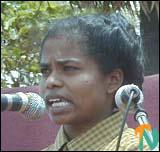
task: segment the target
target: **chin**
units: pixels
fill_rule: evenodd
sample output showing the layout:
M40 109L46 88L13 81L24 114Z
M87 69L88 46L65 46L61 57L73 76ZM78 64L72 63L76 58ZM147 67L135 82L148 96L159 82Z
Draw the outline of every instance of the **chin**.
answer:
M54 116L53 114L49 113L48 115L51 121L55 122L57 125L71 124L74 122L72 120L66 117L66 115L64 116Z

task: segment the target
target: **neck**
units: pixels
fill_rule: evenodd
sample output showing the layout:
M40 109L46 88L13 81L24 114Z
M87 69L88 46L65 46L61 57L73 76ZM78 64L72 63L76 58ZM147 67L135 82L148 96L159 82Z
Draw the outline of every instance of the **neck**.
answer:
M64 131L69 140L71 140L76 137L80 135L85 132L93 126L96 124L94 123L90 123L85 125L84 124L82 125L78 124L70 125L64 125Z
M112 114L108 115L96 121L88 121L85 123L71 124L65 124L64 127L64 131L69 141L70 140L71 140L76 137L80 135L88 130L104 119L110 116Z

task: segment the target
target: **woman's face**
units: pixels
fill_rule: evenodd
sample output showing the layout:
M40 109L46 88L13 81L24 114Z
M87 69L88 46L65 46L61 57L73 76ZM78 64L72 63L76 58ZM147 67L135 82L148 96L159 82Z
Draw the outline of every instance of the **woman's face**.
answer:
M90 121L96 121L104 118L111 110L112 104L107 101L107 95L106 91L107 83L105 83L105 76L100 72L97 64L92 58L82 53L84 52L80 50L79 44L75 41L70 41L64 37L58 38L51 38L47 40L44 44L41 58L40 62L40 66L42 74L42 80L40 85L41 87L41 94L44 98L49 115L52 120L59 124L81 124L86 123Z

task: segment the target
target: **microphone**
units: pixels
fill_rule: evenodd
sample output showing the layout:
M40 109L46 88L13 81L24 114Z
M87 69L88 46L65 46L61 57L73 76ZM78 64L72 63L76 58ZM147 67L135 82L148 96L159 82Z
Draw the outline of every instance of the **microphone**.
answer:
M125 111L123 119L122 125L119 136L117 143L116 150L117 152L120 144L120 141L121 139L124 126L128 114L128 110L130 112L135 112L134 117L135 121L136 121L140 124L138 125L149 124L148 117L148 115L146 111L142 108L142 104L144 100L144 97L141 90L140 91L139 87L133 84L128 84L130 85L125 85L119 88L116 93L115 96L115 100L117 107L123 111ZM145 129L146 132L148 137L149 137L151 142L153 143L154 141L154 139L150 130L147 130ZM157 145L152 151L158 151L159 149L159 141ZM130 110L129 108L130 106Z
M129 113L132 113L136 111L138 106L138 108L141 107L144 100L144 97L142 92L139 88L139 87L133 84L128 84L130 85L125 85L119 88L116 93L115 96L115 102L118 108L122 110L123 111L125 111L128 103L129 98L131 94L132 91L133 93L132 102L131 104Z
M11 94L1 94L1 110L2 112L6 110L9 111L16 111L21 113L23 117L33 120L38 119L45 113L46 109L44 100L37 94L35 93L30 93L32 92L27 93L17 92L19 93Z
M136 109L141 109L141 105L143 101L144 98L142 92L139 88L139 87L133 84L128 84L130 85L125 85L119 88L116 93L115 96L115 102L117 106L120 110L124 111L124 113L122 123L119 134L116 147L116 151L118 151L120 144L121 139L124 127L127 117L127 116L129 112L132 113L136 111L138 110Z

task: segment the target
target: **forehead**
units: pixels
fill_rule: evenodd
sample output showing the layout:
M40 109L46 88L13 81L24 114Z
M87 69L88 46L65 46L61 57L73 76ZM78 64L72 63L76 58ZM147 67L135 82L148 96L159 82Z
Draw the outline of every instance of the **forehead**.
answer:
M47 40L45 42L42 49L42 55L41 59L48 59L52 57L58 58L71 57L81 57L86 56L84 52L82 52L81 48L80 50L80 45L77 40L69 39L65 38L67 37L61 36L57 36L59 37L51 38L50 38Z

